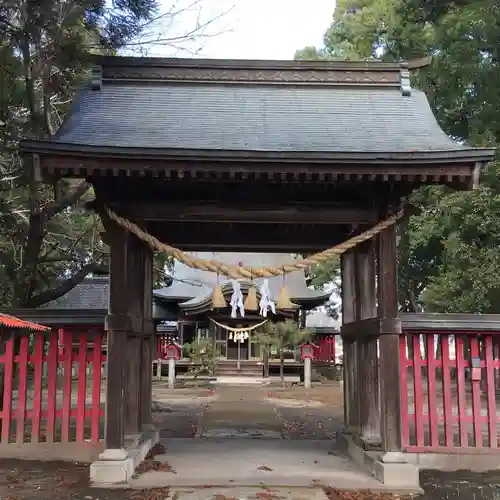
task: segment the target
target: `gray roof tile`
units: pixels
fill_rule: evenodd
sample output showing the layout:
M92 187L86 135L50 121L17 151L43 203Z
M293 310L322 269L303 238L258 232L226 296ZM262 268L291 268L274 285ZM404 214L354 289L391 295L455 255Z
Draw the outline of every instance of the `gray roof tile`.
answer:
M169 149L168 148L254 151L305 152L406 152L450 150L463 149L443 132L436 121L425 94L414 89L411 96L403 96L398 88L330 87L310 86L207 83L165 83L152 85L142 82L111 82L105 81L100 90L85 89L75 98L71 112L56 137L56 142L81 145Z
M88 278L76 286L66 294L56 300L44 305L44 308L53 309L102 309L107 310L108 306L108 294L109 288L108 281L108 277L101 277L99 278Z

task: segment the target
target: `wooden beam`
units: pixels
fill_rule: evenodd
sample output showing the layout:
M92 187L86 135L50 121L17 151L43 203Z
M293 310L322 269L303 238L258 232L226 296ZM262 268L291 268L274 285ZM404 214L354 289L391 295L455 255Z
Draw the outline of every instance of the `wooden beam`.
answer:
M365 448L380 446L380 421L377 335L378 336L386 331L393 332L395 327L391 324L386 326L386 321L392 322L392 319L373 319L376 315L376 291L375 250L374 240L370 240L356 247L356 283L358 290L358 309L357 313L358 323L377 323L378 331L375 337L366 335L367 331L370 331L370 327L357 329L360 336L357 341L358 345L357 351L358 359L358 389L360 396L360 436L362 443Z
M383 335L389 335L400 334L402 331L400 318L376 318L368 318L344 324L341 327L341 335L347 339L365 339L371 337L377 337Z
M403 331L411 333L412 331L433 330L437 332L444 331L472 331L485 332L500 331L500 314L479 314L457 313L399 313L401 319ZM24 318L20 314L19 317Z
M382 447L387 452L401 452L401 405L400 382L400 344L399 335L384 335L379 338L380 352L380 372L381 428ZM378 309L378 317L393 318L398 317L397 281L396 228L394 224L378 235L377 239Z
M347 339L343 344L344 376L344 420L346 428L351 432L359 435L359 403L357 381L357 365L356 342L351 339ZM356 271L355 252L352 250L345 253L341 256L341 280L342 286L341 290L342 300L342 325L356 321L357 298L355 282L356 278Z
M125 434L136 435L140 433L142 427L140 419L141 415L140 407L141 389L140 381L142 368L141 363L142 310L142 305L144 294L144 270L142 250L143 243L134 236L130 234L128 239L127 282L126 294L127 306L127 312L130 318L131 329L123 339L123 352L126 365L124 372L125 385L124 392L125 404L124 409L125 421Z
M125 296L127 288L126 278L127 258L127 244L128 234L125 230L109 224L108 231L110 238L110 275L109 310L106 319L107 338L106 389L105 422L105 449L124 449L124 400L123 396L124 384L124 363L122 350L123 340L127 336L128 322L126 300Z
M153 252L146 244L142 244L143 274L143 299L142 306L143 324L141 354L141 400L140 405L142 429L144 431L152 427L152 365L155 349L156 351L156 337L155 332L156 328L152 318L153 302L152 289L153 291Z
M311 253L328 248L347 240L351 225L315 226L311 224L291 225L251 224L209 223L189 222L185 224L181 222L151 222L144 228L150 233L155 236L161 241L187 251L218 251Z
M175 203L162 201L156 202L143 202L134 202L120 203L117 208L122 216L149 221L215 222L246 223L285 224L294 223L335 224L374 224L378 218L375 210L342 206L331 206L289 203L285 206L258 203L243 205L229 204L221 202ZM116 208L111 204L111 208Z

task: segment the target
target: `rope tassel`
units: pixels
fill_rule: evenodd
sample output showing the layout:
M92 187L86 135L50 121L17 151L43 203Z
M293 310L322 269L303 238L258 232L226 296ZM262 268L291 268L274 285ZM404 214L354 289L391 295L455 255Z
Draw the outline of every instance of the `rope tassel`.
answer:
M257 311L259 308L259 306L257 298L257 292L256 288L252 286L252 287L249 288L246 299L245 298L244 306L245 310L252 311Z
M226 307L227 305L223 294L220 285L216 285L213 289L212 296L212 307L218 309L222 309Z
M286 286L283 286L280 291L276 306L279 309L292 309L297 306L291 302L290 296Z

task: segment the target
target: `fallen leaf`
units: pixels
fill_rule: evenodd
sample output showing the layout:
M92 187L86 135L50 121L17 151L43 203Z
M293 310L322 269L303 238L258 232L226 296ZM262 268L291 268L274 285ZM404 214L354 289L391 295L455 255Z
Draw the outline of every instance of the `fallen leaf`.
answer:
M274 470L265 465L263 465L258 467L257 466L257 470L266 471L272 471Z

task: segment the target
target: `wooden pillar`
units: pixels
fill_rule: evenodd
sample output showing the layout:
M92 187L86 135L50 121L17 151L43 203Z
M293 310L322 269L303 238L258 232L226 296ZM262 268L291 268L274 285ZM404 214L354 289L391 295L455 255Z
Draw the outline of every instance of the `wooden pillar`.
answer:
M380 379L381 436L383 449L388 452L396 452L401 450L401 408L400 385L399 336L396 332L392 333L388 332L381 336L379 341L380 349L379 373ZM392 225L377 236L378 316L384 318L394 318L398 317L397 280L396 227Z
M110 252L109 277L110 277L108 314L106 318L107 342L106 383L105 428L105 449L124 449L124 382L123 339L127 336L128 324L126 297L127 284L126 280L127 260L127 248L128 233L123 229L116 227L110 227L107 231L107 235Z
M360 413L361 439L366 447L375 447L380 445L380 419L379 396L379 385L377 343L377 337L364 337L361 331L358 343L358 390L360 398ZM356 249L356 283L358 300L357 304L358 308L356 316L359 321L377 316L376 296L375 243L371 240L360 245Z
M143 266L142 307L141 309L143 322L142 325L141 348L141 380L140 407L142 430L148 430L152 425L152 372L151 368L156 348L156 327L154 323L152 315L153 307L153 252L144 242L141 246L141 251Z
M125 368L125 433L135 435L140 433L142 428L140 403L141 399L141 378L142 374L141 357L142 347L141 343L143 320L144 272L144 262L142 249L143 243L134 236L129 234L128 243L127 284L126 292L127 296L127 310L129 318L129 330L123 341L123 353L126 361Z
M344 419L347 430L353 432L359 433L359 412L357 378L357 366L356 341L351 338L343 338L344 392ZM342 307L342 325L356 321L356 312L357 308L356 299L356 265L355 252L352 250L345 253L341 256Z
M178 321L179 337L179 342L181 346L180 358L182 359L183 358L183 354L184 334L184 322L182 321Z

